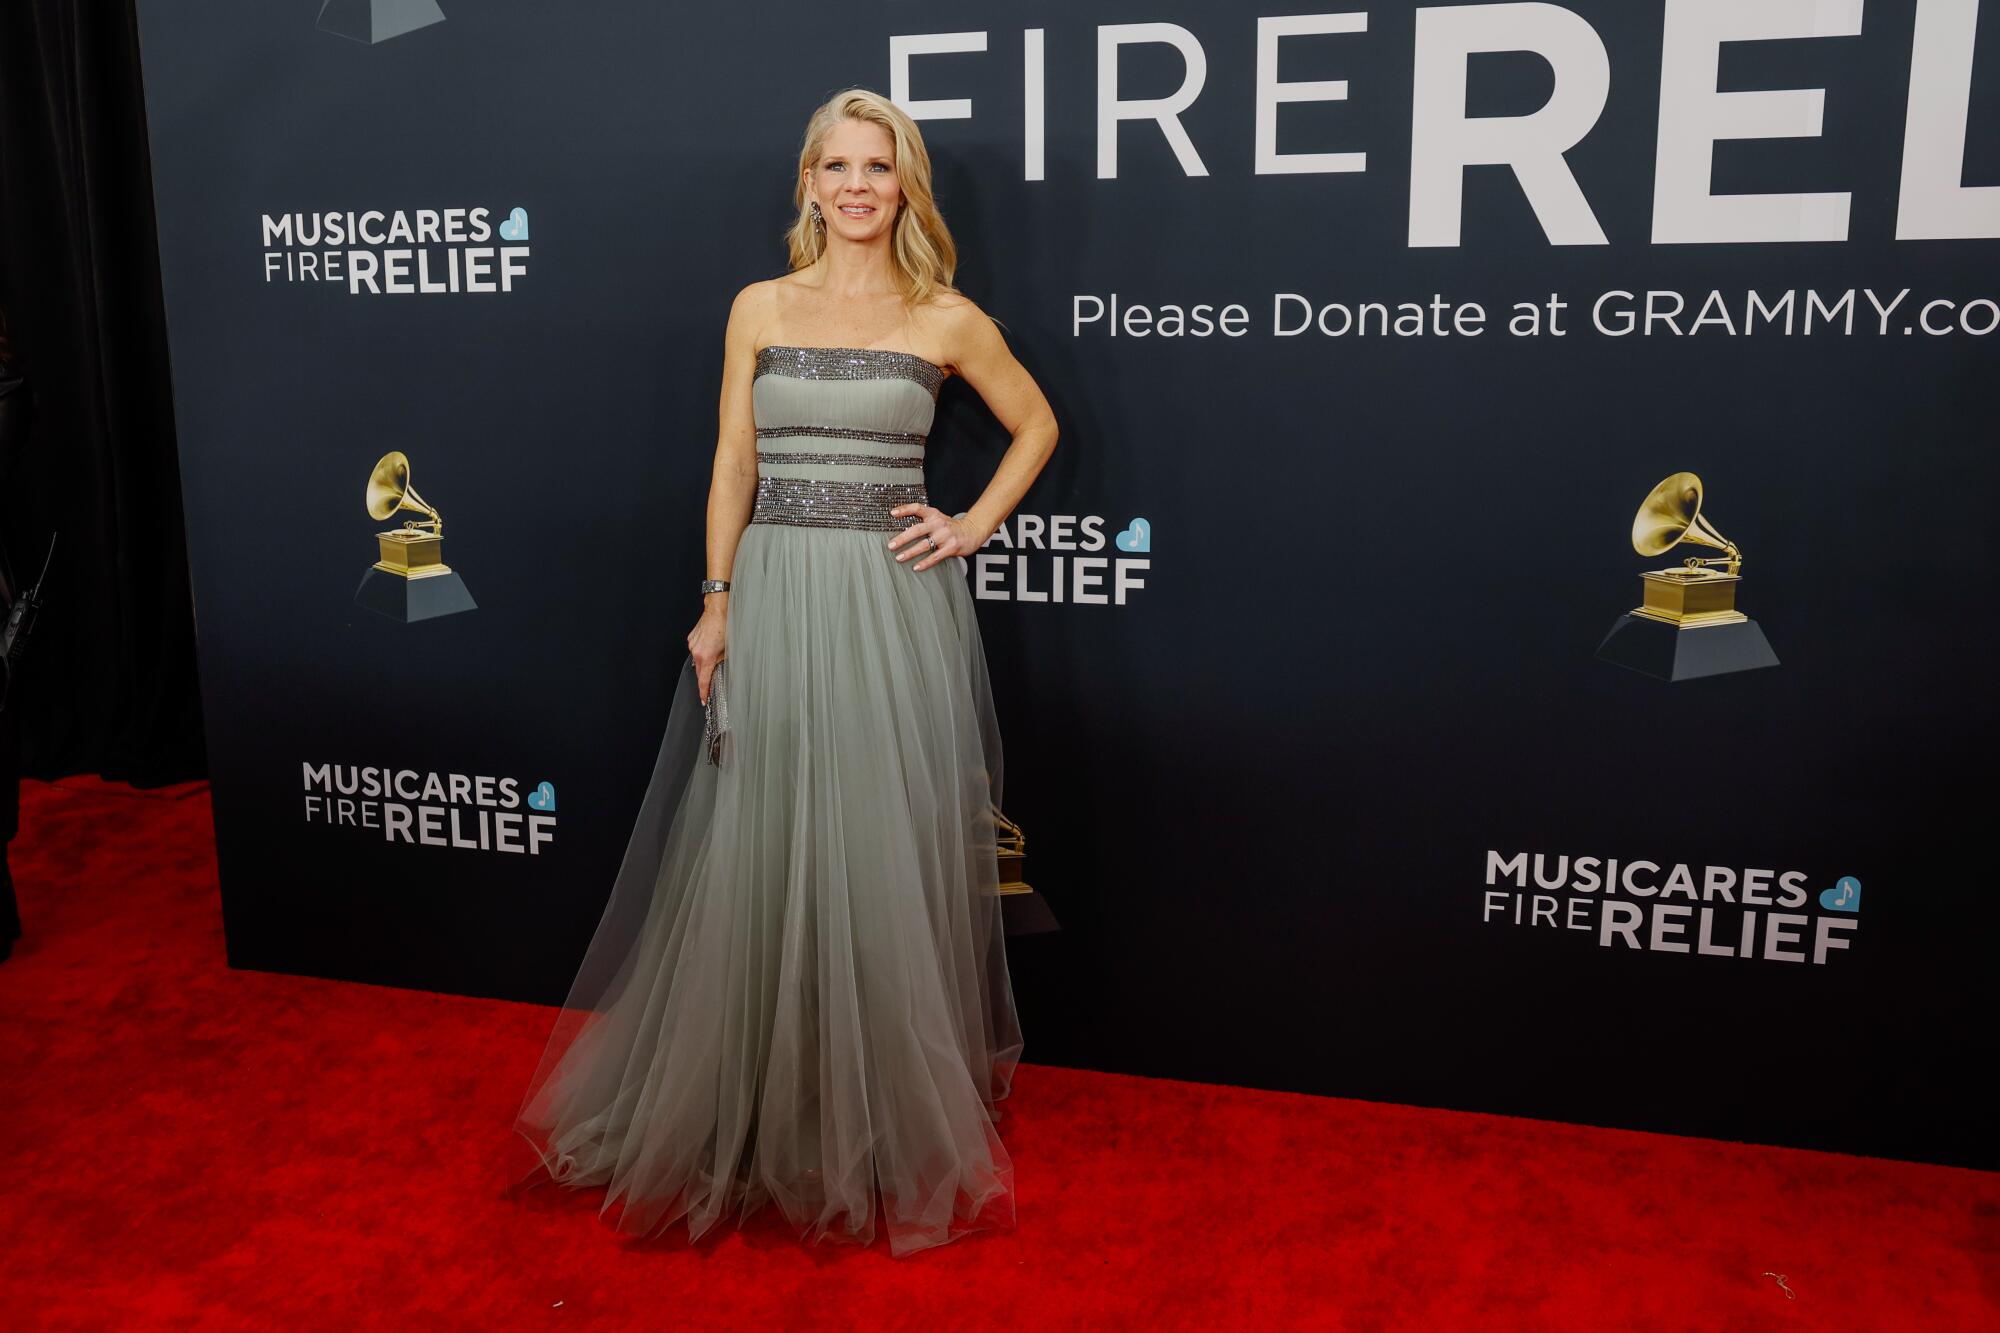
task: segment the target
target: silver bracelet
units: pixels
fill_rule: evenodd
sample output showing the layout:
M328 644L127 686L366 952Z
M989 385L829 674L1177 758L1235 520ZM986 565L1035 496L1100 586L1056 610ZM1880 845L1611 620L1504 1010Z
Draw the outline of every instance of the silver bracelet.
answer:
M704 579L701 583L701 592L703 596L713 592L727 592L730 588L730 582L726 580Z

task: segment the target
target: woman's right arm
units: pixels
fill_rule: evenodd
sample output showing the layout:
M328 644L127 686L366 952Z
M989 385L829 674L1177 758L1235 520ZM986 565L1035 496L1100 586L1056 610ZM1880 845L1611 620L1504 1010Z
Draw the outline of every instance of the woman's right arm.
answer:
M737 546L751 514L757 477L756 447L752 391L757 333L761 323L768 284L759 282L740 291L731 308L726 331L718 432L706 512L706 578L729 580ZM715 666L726 656L726 632L729 591L705 594L702 616L687 638L688 647L696 666L700 698L706 703Z

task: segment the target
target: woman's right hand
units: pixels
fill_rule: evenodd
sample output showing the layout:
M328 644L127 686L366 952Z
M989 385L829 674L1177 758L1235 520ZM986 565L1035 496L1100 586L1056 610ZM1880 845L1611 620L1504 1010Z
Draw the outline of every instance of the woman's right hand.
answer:
M711 594L700 620L687 636L687 646L696 666L699 696L703 704L707 704L711 679L716 668L726 655L726 606L720 604L727 593Z

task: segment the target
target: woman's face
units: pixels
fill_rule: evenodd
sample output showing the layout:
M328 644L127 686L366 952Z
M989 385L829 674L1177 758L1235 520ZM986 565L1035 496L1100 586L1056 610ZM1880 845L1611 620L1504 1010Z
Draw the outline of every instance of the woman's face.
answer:
M891 232L902 201L894 160L894 140L881 126L862 121L844 120L836 124L826 137L819 161L807 178L808 196L818 202L829 232L836 232L850 241L863 242Z

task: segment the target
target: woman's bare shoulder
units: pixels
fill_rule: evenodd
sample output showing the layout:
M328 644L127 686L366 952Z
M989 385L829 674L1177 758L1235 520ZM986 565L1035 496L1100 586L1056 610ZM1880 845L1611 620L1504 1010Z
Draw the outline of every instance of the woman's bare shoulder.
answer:
M953 288L938 291L932 294L926 307L935 317L947 322L963 320L981 313L976 303L962 292Z
M731 318L741 315L763 316L775 312L782 297L782 286L785 282L784 276L753 281L740 289L732 301Z
M771 278L751 282L741 288L733 299L728 318L728 340L753 347L759 344L765 331L777 327L780 310L782 278Z
M923 318L927 340L940 349L948 364L956 365L964 353L976 347L991 325L991 320L972 298L954 289L937 292L925 305Z
M934 297L927 311L931 335L955 370L968 359L983 359L991 354L991 345L1000 339L998 325L976 301L961 292L952 289Z

